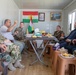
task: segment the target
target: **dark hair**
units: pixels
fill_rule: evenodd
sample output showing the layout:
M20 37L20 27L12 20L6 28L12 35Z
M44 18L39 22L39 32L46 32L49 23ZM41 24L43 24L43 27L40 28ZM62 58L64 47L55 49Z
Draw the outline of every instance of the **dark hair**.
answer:
M61 30L61 26L60 25L56 26L59 27Z
M20 24L23 23L25 22L20 22Z
M10 19L5 19L4 24L6 24L6 22Z

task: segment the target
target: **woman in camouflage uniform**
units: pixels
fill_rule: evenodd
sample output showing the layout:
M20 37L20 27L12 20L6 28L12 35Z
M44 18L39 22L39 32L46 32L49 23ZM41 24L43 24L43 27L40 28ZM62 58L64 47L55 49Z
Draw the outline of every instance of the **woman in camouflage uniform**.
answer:
M10 65L9 63L8 67L10 70L15 70L16 68L15 67L24 68L24 66L20 63L21 59L21 56L19 46L17 46L14 44L9 40L5 38L0 34L0 44L3 44L1 43L5 44L7 48L6 47L6 52L8 52L10 54L11 58ZM15 63L13 67L13 64L12 63Z
M8 63L9 62L11 61L11 58L9 54L8 53L7 51L6 53L6 45L2 44L0 44L0 60L1 60Z
M15 29L14 33L14 37L16 41L17 40L21 42L22 42L22 43L24 47L24 51L26 48L26 51L28 47L27 46L27 41L25 39L25 32L23 28L24 27L24 23L22 22L20 22L20 26L19 27Z
M54 31L54 35L59 41L63 39L65 35L64 36L64 32L61 30L61 26L58 25L55 32Z
M15 39L20 41L25 39L25 31L23 30L24 24L23 22L20 22L20 26L19 27L15 29L14 33L14 37Z
M5 70L10 62L11 60L11 59L10 55L6 52L6 45L2 44L0 44L0 75L2 75L2 74L4 70L6 73L7 70L6 71ZM8 74L6 74L6 75L7 75Z

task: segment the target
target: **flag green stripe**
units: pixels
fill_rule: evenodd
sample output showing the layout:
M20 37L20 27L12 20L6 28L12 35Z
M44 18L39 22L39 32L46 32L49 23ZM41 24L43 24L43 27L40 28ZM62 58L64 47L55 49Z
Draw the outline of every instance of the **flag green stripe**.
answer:
M23 19L23 22L26 23L30 23L30 19Z
M30 23L30 19L23 19L23 22L26 23ZM33 24L34 23L38 23L38 19L32 19Z

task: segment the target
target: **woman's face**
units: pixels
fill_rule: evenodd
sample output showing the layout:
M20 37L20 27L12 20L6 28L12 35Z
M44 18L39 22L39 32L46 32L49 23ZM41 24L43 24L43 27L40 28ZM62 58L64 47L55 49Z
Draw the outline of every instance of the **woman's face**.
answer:
M58 25L56 29L58 31L60 31L61 29Z
M20 26L22 29L24 27L24 23L21 23Z

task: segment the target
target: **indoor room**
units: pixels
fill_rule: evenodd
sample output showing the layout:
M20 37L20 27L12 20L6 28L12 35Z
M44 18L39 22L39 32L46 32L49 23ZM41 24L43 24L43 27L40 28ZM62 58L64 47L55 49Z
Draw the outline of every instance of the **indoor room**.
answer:
M76 75L76 0L0 0L0 75Z

